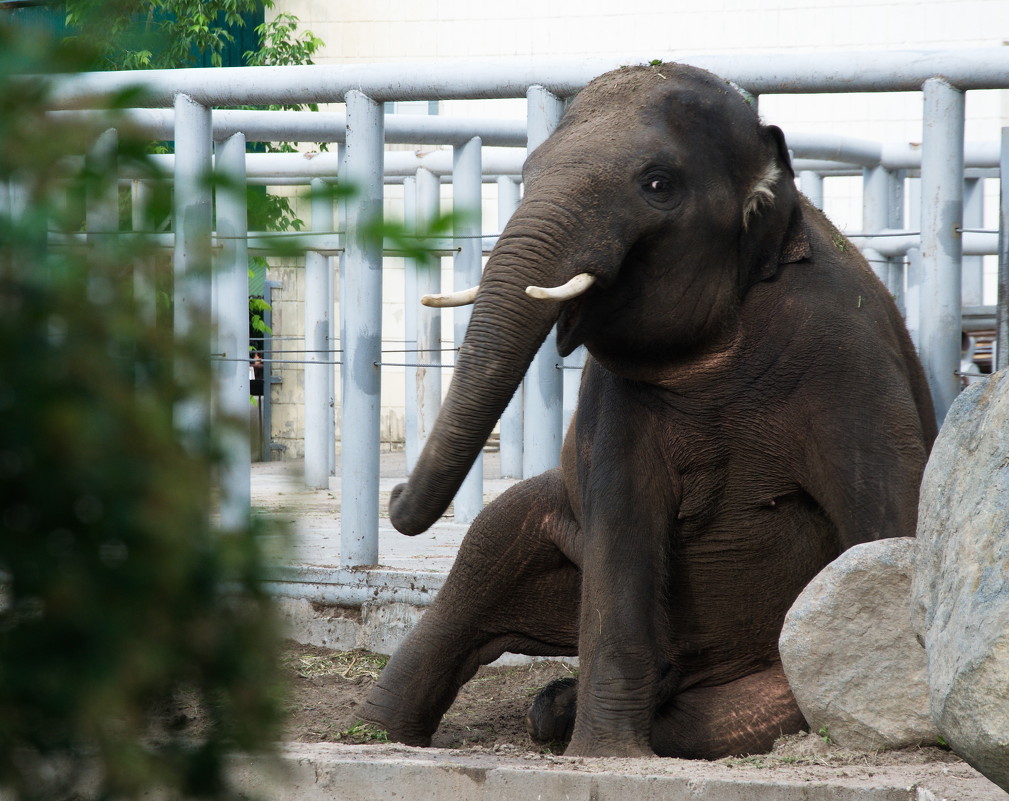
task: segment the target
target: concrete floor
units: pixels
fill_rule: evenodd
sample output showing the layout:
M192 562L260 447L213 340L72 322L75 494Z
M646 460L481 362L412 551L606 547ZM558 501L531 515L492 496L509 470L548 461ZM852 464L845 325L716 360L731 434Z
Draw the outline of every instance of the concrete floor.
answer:
M292 537L276 538L272 545L276 561L282 564L334 568L340 565L340 533L341 483L338 475L331 478L329 490L309 490L304 487L302 461L254 463L252 467L252 508L289 525ZM444 518L426 533L413 537L406 537L393 529L387 517L388 496L394 486L405 480L405 456L401 451L383 453L381 458L379 544L379 563L383 568L401 571L431 571L447 574L468 525L458 524L450 516ZM485 454L485 502L498 495L516 481L499 478L496 453Z

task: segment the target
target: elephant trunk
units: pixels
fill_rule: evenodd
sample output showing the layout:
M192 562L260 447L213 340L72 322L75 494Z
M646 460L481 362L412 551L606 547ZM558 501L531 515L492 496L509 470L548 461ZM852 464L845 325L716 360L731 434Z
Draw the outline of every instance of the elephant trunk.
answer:
M458 357L452 382L433 430L407 483L397 486L391 495L389 511L392 524L402 533L413 536L426 530L445 512L487 440L495 424L513 396L535 354L559 316L561 303L530 299L525 293L526 286L559 283L542 268L543 264L558 265L561 249L550 245L550 234L544 235L542 221L536 224L537 235L522 234L523 225L513 218L488 263L472 311L470 322Z

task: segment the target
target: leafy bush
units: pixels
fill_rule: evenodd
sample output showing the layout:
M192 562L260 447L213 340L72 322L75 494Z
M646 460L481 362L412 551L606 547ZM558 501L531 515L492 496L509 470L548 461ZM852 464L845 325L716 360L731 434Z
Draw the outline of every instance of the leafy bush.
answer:
M0 380L0 790L16 799L137 797L155 788L168 797L228 797L224 759L229 752L267 750L277 737L280 718L277 625L263 585L263 561L256 529L222 532L212 523L211 481L218 461L213 436L204 430L181 441L173 425L173 407L182 400L208 394L209 372L205 331L180 339L142 313L132 291L136 272L151 269L150 251L135 242L121 248L108 241L85 247L47 244L49 230L68 236L80 233L81 219L70 199L102 188L116 176L86 169L68 176L64 155L83 153L95 132L44 117L46 84L13 76L94 63L69 46L43 43L4 27L0 18L0 340L5 345ZM197 694L209 714L207 734L194 742L174 731L165 713L181 693ZM121 140L119 157L146 166L145 143Z

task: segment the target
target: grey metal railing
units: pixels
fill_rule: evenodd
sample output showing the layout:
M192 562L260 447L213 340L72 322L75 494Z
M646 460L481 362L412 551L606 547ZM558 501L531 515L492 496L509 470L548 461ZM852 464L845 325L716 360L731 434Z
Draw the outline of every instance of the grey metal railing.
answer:
M174 238L179 324L187 325L187 315L209 307L209 284L188 267L212 247L209 193L195 179L211 168L211 142L219 140L218 168L240 173L231 137L342 142L340 154L248 154L244 166L248 181L308 183L340 175L359 189L345 209L349 228L379 213L386 174L412 175L418 206L431 203L432 180L450 172L457 202L478 197L480 180L517 175L522 155L480 153L482 145L536 146L556 124L564 101L597 74L635 59L534 60L518 65L479 62L466 65L430 63L97 73L53 78L54 113L75 113L128 86L144 85L146 109L129 111L125 118L183 144L171 162L177 194ZM685 61L711 70L757 96L764 94L918 91L923 95L924 129L921 149L834 137L789 136L802 184L817 201L830 166L863 171L865 207L863 247L883 279L907 307L941 420L958 390L963 251L1006 254L988 235L964 231L965 166L997 167L1005 157L1005 142L964 145L965 91L1009 88L1009 51L1001 47L969 50L687 57ZM336 236L313 223L313 231L302 236L304 246L321 254L311 259L312 303L306 304L305 351L326 351L333 343L332 294L319 276L329 270L327 253L341 252L341 302L343 482L342 559L345 567L377 563L379 411L381 347L381 245ZM562 432L562 364L547 342L527 378L523 475L529 475L556 464ZM381 104L385 100L527 98L528 122L383 117ZM306 437L330 443L306 449L306 478L317 486L331 469L331 431L324 417L335 399L318 363L306 369L306 403L315 411L306 417ZM902 185L899 170L921 171L920 217L902 230L896 197ZM346 101L347 114L231 111L220 106ZM457 271L469 282L479 269L478 227L458 244ZM384 153L385 142L452 144L455 155L429 154ZM461 518L479 510L479 480L474 479L456 505ZM237 270L242 249L229 247L218 259L218 271ZM234 454L230 486L248 479L247 459ZM203 412L191 403L180 410L183 421ZM240 381L221 382L222 392L240 393ZM218 325L231 313L244 313L243 305L229 311L221 304ZM905 280L899 259L906 255L911 265ZM431 343L431 318L424 318L426 342ZM16 203L17 187L7 187L8 203ZM515 204L514 192L507 190L505 203ZM410 426L420 433L429 422Z

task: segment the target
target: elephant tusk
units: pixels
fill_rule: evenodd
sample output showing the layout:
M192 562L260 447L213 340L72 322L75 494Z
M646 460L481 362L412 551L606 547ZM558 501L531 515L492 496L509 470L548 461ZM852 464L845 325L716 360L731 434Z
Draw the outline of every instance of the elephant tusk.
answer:
M564 301L578 297L590 289L596 281L596 277L588 273L580 273L563 285L556 287L549 288L534 286L527 287L525 291L528 296L541 300Z
M464 306L473 304L477 294L479 286L451 293L425 295L421 297L421 302L424 306L439 308L444 308Z

